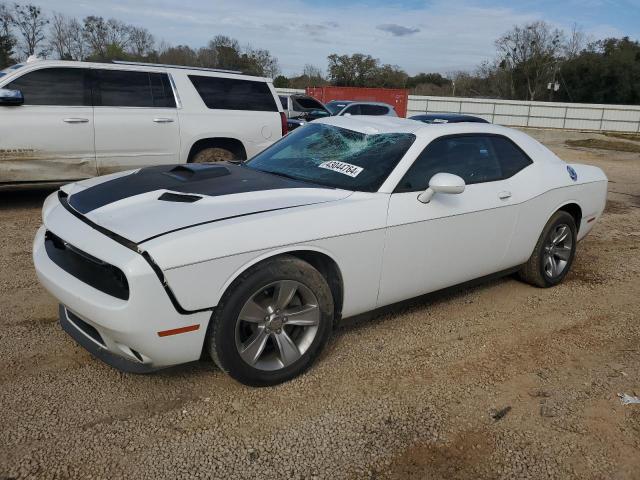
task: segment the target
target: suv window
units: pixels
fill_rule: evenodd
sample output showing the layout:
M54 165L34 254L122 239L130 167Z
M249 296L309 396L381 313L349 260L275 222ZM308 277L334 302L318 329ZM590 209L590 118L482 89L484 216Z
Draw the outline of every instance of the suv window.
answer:
M285 96L279 96L280 101L284 110L287 110L288 108L288 98Z
M204 76L188 75L190 80L208 108L213 109L240 110L267 111L277 112L278 108L274 98L267 84L262 81L256 81Z
M25 74L8 84L5 88L19 90L23 93L25 105L50 105L73 106L91 106L90 90L86 81L86 69L80 68L46 68L29 72Z
M379 105L360 105L360 115L386 115L390 111L387 107Z
M465 135L440 138L430 143L417 158L398 185L395 192L403 192L424 191L428 186L428 182L435 174L443 172L457 175L464 179L466 184L472 184L499 180L503 178L501 166L492 143L492 137L483 135Z
M531 159L517 146L512 141L504 137L496 136L491 138L491 140L502 167L503 177L508 178L514 175L529 165L533 163Z
M169 82L167 74L135 71L105 70L96 70L96 96L95 105L100 106L137 107L175 107L175 100Z

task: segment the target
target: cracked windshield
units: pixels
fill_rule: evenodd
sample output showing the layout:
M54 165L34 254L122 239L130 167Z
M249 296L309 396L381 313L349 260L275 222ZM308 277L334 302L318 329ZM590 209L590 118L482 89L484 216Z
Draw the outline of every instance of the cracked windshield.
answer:
M415 140L414 134L403 133L366 134L333 126L320 124L309 124L290 134L246 163L248 167L290 178L336 188L359 191L376 191L381 185Z

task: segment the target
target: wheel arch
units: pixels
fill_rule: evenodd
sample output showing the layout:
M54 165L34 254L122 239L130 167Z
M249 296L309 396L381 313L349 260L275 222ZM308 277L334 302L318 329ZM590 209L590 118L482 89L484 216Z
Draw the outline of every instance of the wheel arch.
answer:
M579 231L582 218L582 209L577 202L572 200L565 203L558 207L552 214L552 215L559 211L564 211L570 214L574 219L576 226L576 233L580 232Z
M224 295L235 281L245 272L249 269L261 263L281 256L288 255L301 259L312 266L317 269L327 282L331 291L334 301L334 323L338 322L340 318L344 301L344 285L342 273L338 263L330 253L323 249L317 247L303 246L284 249L280 249L276 251L271 251L257 257L246 263L236 271L224 284L219 293L219 299Z
M247 157L246 149L242 141L236 138L228 137L204 137L193 142L189 150L187 157L187 163L190 163L196 154L207 148L224 148L234 153L236 157L244 161Z

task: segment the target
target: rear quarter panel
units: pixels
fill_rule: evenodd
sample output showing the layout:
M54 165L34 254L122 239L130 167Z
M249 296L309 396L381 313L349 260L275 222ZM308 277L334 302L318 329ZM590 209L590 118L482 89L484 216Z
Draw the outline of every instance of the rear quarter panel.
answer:
M512 178L512 200L519 204L519 212L510 250L515 265L527 262L545 225L553 214L565 205L575 203L580 207L582 213L579 225L578 240L583 239L591 229L595 222L586 223L591 218L599 218L603 211L606 203L607 179L603 172L597 167L579 164L569 164L560 161L556 162L539 162L522 171ZM568 165L576 170L578 177L576 181L572 180L567 169Z
M171 72L182 102L182 107L179 111L181 146L180 160L186 162L193 143L206 138L230 138L242 141L249 159L282 137L281 122L279 111L271 112L208 109L204 102L189 79L186 72ZM280 103L276 96L274 100L279 110L281 109ZM270 89L273 96L275 92L270 84Z

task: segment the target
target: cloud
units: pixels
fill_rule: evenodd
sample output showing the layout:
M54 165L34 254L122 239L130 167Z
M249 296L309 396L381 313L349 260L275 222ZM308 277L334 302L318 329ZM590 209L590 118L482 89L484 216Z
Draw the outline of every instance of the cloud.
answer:
M420 32L419 28L406 27L401 25L395 24L382 24L375 27L379 30L385 31L392 34L394 36L398 36L398 37L410 35Z
M34 4L42 5L48 14L57 11L80 18L90 15L112 16L127 22L148 28L158 40L199 47L218 34L232 36L242 44L267 49L277 58L285 75L298 75L307 63L325 69L328 55L362 53L372 55L383 63L396 64L412 75L422 71L443 73L463 69L474 69L482 60L494 58L495 52L494 40L514 25L544 19L568 30L572 26L566 23L568 17L582 24L586 32L597 37L617 27L629 35L640 34L637 26L625 27L619 19L598 17L596 21L587 21L568 14L563 2L555 2L554 12L532 7L532 2L461 0L454 2L447 0L334 0L322 2L310 0L278 0L271 2L256 0L211 1L204 0L85 0L74 2L66 0L30 0ZM595 8L584 15L617 10L613 8L600 10ZM609 2L614 0L587 0L593 2ZM451 25L455 25L455 35L451 34ZM566 0L573 5L581 0Z

